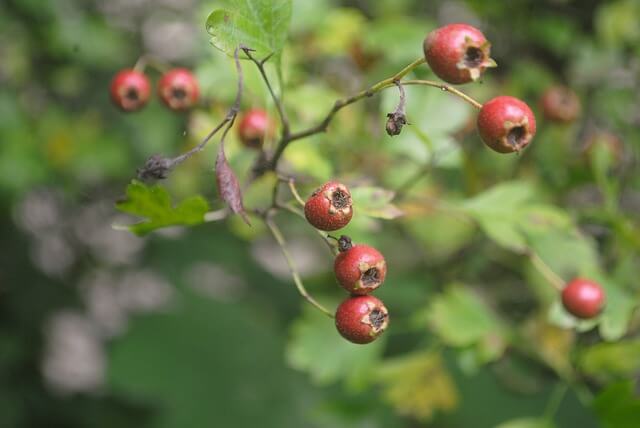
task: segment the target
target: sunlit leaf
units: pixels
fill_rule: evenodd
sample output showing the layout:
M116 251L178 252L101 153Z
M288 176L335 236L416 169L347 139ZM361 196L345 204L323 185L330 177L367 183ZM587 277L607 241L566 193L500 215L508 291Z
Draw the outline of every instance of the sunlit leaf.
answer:
M439 353L428 351L415 353L385 361L377 366L376 376L383 388L382 392L384 399L392 405L400 414L413 417L419 420L430 420L437 411L450 411L456 408L459 400L457 389L448 372Z
M579 360L579 364L582 370L588 374L603 381L608 381L627 377L631 376L640 370L640 340L636 339L634 340L628 340L612 343L600 343L584 350Z
M207 19L206 26L208 33L212 36L211 43L216 47L231 56L237 46L243 45L255 50L255 56L261 59L272 53L276 54L281 51L287 37L292 11L291 0L235 0L228 9L218 9L213 11Z
M386 219L393 219L403 215L402 211L391 202L396 194L393 191L378 187L370 186L362 186L358 187L354 187L350 189L354 205L357 208L358 212L371 217Z
M168 192L162 187L158 185L148 186L135 180L127 186L126 199L117 203L116 208L123 212L146 218L142 221L131 225L116 225L115 228L127 229L138 235L144 235L159 228L178 225L196 225L204 222L204 215L209 209L207 201L201 196L195 196L185 199L175 206L171 202Z

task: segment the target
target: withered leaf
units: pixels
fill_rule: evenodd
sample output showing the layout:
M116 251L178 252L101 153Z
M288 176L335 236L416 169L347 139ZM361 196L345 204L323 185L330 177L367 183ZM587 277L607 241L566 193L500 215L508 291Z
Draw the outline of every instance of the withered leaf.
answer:
M251 225L243 205L242 194L238 180L235 174L229 165L224 150L224 141L219 146L216 162L216 177L218 192L222 200L226 202L234 213L239 214L248 225Z

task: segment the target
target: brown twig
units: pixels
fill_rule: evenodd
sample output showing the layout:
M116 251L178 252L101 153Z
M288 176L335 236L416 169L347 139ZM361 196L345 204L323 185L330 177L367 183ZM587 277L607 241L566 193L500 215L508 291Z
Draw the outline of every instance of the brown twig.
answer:
M273 55L273 53L261 60L258 60L250 53L255 50L242 46L241 47L245 54L257 67L264 81L273 100L279 115L282 125L282 138L287 138L290 133L290 128L288 118L282 102L275 93L265 70L265 64Z
M298 291L303 298L330 318L334 317L333 313L331 312L313 298L307 291L298 272L294 261L288 249L283 235L277 226L270 217L268 214L264 218L265 223L276 241L280 247L283 255L285 258L295 284Z

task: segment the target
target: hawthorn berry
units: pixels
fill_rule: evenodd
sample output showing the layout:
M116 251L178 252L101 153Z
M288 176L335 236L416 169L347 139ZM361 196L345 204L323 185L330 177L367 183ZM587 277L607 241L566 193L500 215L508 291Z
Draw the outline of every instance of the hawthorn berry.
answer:
M363 244L353 245L350 238L343 235L339 240L339 246L340 252L337 256L334 263L334 272L338 281L343 288L352 294L357 295L364 295L369 293L377 288L384 282L387 269L386 262L382 254L374 248Z
M562 291L562 302L565 309L577 318L585 319L589 319L597 316L604 306L605 296L604 292L600 285L593 281L581 278L577 278L570 281Z
M172 110L179 111L187 110L194 106L197 102L199 97L199 88L198 83L194 75L188 69L182 68L174 68L164 74L158 83L158 93L164 104Z
M423 49L426 61L435 74L444 81L454 84L461 84L478 80L487 67L495 67L496 63L490 56L490 44L481 31L471 25L458 23L459 24L450 24L431 31L424 40Z
M150 96L150 84L148 78L142 73L132 69L125 69L117 73L114 77L110 86L110 92L111 98L115 105L124 111L129 112L141 109L147 102Z
M477 128L481 137L485 144L497 152L504 153L518 152L525 148L532 140L536 132L536 121L532 111L527 104L516 98L508 96L498 96L485 103L480 110L477 119Z
M335 318L336 326L339 333L346 339L351 342L358 344L365 344L373 341L382 334L387 327L389 321L388 310L380 300L370 295L364 296L353 296L348 298L340 304L336 311Z
M305 216L308 222L316 228L325 231L332 231L340 229L346 226L352 218L353 211L351 195L346 186L335 181L329 181L319 188L315 190L306 202L304 208Z
M581 105L580 100L574 91L567 87L563 86L554 86L547 89L542 96L540 102L545 118L553 122L564 123L569 123L575 120L581 114Z
M261 109L251 109L244 114L240 121L238 131L238 135L241 141L246 147L260 149L263 144L270 124L267 112Z

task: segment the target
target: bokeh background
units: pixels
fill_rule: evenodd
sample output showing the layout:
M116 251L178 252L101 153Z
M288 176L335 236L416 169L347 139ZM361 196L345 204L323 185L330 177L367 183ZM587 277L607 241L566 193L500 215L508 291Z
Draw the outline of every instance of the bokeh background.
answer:
M372 184L409 194L399 206L407 215L392 222L358 215L348 233L388 254L389 278L379 294L392 312L392 326L381 341L367 347L349 346L338 337L330 321L310 309L297 294L277 246L257 221L251 229L236 218L189 228L169 228L142 238L112 227L134 221L114 208L136 171L151 154L175 155L191 147L223 117L235 94L234 63L211 45L204 24L209 13L225 2L185 0L4 0L0 5L0 427L279 427L417 427L484 428L516 420L506 427L639 427L640 405L633 392L640 365L639 321L632 313L638 300L640 177L636 162L640 133L640 4L637 0L378 1L294 0L289 40L282 55L287 104L295 130L318 121L336 99L389 76L420 55L423 37L440 24L462 21L481 27L491 42L499 67L488 72L482 83L462 88L483 101L503 92L526 99L539 117L539 132L531 148L520 156L500 156L483 147L473 128L473 113L467 105L435 89L408 87L410 126L393 139L384 133L385 116L398 101L395 89L341 111L327 133L293 144L285 157L287 171L298 175L305 193L330 176L352 184ZM508 249L511 237L495 230L488 235L469 221L438 210L434 201L459 203L506 182L506 195L536 193L545 204L555 207L551 220L570 221L581 237L540 243L541 255L564 277L582 272L595 262L624 289L624 319L604 333L617 345L575 362L575 353L601 341L596 330L575 334L547 312L558 299L522 256ZM188 114L173 114L154 98L143 111L124 115L108 102L109 79L121 68L131 67L142 53L195 70L205 100ZM299 220L282 215L282 224L308 288L331 308L342 298L331 272L331 258L315 233ZM219 208L213 171L216 141L205 152L176 169L164 185L176 200L198 193ZM583 114L574 124L556 125L542 119L537 99L553 84L568 84L582 98ZM242 106L275 110L255 69L245 62L247 88ZM533 348L535 358L473 328L482 325L491 333L517 324L525 348ZM227 154L242 180L255 156L230 135ZM260 206L271 183L266 178L247 191L247 206ZM501 225L523 214L509 201ZM434 78L426 67L415 72L418 78ZM147 70L155 82L159 73Z

